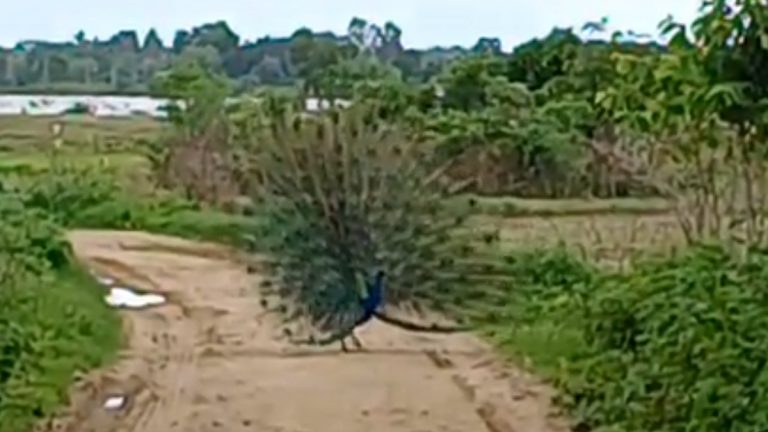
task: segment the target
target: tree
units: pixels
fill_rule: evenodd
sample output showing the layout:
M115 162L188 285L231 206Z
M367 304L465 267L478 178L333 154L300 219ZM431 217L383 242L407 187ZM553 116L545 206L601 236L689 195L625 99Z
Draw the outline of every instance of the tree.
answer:
M192 32L190 39L191 44L202 47L210 46L216 49L220 55L224 55L236 49L239 45L239 37L229 26L225 21L219 21L217 22L203 25L199 27L195 27Z
M539 89L552 79L566 74L566 67L576 54L576 48L581 46L581 40L569 29L555 29L543 39L534 39L518 46L512 52L507 65L507 77L512 81L525 83L533 90Z
M191 39L191 35L188 31L184 30L178 30L175 34L172 46L173 52L176 54L180 54L189 44Z
M254 67L252 74L257 77L260 84L281 84L285 81L286 74L282 66L280 59L270 56L265 56L259 64Z
M382 44L378 51L379 57L388 62L394 61L403 51L403 48L401 40L402 34L402 30L394 22L389 21L385 23L382 35Z
M296 70L298 76L303 82L304 89L311 94L315 95L320 92L320 88L323 75L335 65L339 64L346 56L341 46L334 41L325 39L316 38L314 34L307 30L297 32L291 40L290 47L290 58Z
M485 54L498 55L502 54L502 44L499 38L495 38L481 37L476 43L471 50L474 54Z
M81 30L76 33L74 38L77 44L80 46L84 45L86 41L86 36L85 31Z
M221 58L218 51L213 46L199 46L191 45L186 47L182 53L175 59L175 63L179 65L186 64L194 64L212 71L221 71Z
M348 29L348 36L350 41L357 49L360 54L375 54L382 46L384 42L384 34L380 27L356 16L350 22Z
M83 80L81 81L86 84L90 84L93 82L93 78L94 74L98 71L98 64L93 58L87 57L75 57L71 62L72 69L76 72L79 78Z
M129 52L132 53L136 53L140 51L140 46L137 32L133 30L122 30L110 38L110 39L107 43L110 48L116 52L125 53Z
M143 43L141 47L142 52L153 53L162 52L164 48L163 41L159 36L154 28L153 28L148 31L145 37Z

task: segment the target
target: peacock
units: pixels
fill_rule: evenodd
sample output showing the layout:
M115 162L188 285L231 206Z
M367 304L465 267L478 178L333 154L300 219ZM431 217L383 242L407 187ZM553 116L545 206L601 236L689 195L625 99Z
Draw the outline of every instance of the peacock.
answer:
M484 259L476 249L493 237L467 223L469 206L455 205L450 199L466 185L451 181L446 174L451 162L437 161L431 144L407 140L398 125L380 121L373 111L354 106L311 115L288 111L275 116L258 142L253 165L260 179L257 195L266 229L261 239L270 259L269 277L260 287L270 309L280 313L286 326L284 334L296 343L326 345L338 342L347 351L345 340L350 337L358 349L363 347L354 332L356 328L374 318L408 330L445 333L467 330L467 305L474 301L488 302L496 284L493 260ZM454 320L449 326L424 321L430 312ZM303 331L311 334L305 338L298 338Z

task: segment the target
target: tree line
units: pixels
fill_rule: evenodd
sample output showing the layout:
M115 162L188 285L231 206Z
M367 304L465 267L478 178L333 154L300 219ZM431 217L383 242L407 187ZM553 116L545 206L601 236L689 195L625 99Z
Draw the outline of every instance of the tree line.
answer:
M343 99L371 106L377 117L399 124L415 140L433 143L438 154L446 160L458 161L450 168L455 176L472 180L472 188L479 193L542 197L674 195L676 189L699 185L704 194L723 193L719 182L727 175L704 163L726 164L726 157L753 158L754 141L764 134L765 93L768 86L764 74L768 50L762 44L764 31L755 17L765 9L755 1L735 9L724 1L704 3L699 17L689 28L668 18L659 25L668 43L658 43L628 31L613 31L605 20L586 24L581 31L555 28L546 37L534 39L505 52L493 40L487 40L422 78L405 72L397 57L386 58L387 48L399 40L400 32L392 25L370 31L371 25L361 20L351 22L347 44L331 43L308 32L295 34L289 52L302 93L329 99ZM160 73L153 87L158 94L194 103L194 92L206 88L193 69L185 66ZM210 90L209 95L231 95L234 90L224 71L212 69L198 63L199 69L229 88ZM741 184L734 196L761 195ZM695 163L686 174L679 165L689 160ZM604 36L600 39L583 36L586 32ZM707 218L697 215L695 223L702 224ZM709 198L702 197L698 204L704 206ZM698 154L714 147L713 154ZM692 144L710 142L709 147Z
M261 86L292 86L308 75L313 68L325 67L362 51L375 52L377 57L395 67L411 80L423 81L434 75L450 60L480 50L502 51L499 39L480 38L474 47L435 48L423 50L405 48L401 42L402 30L390 21L381 26L355 17L349 24L347 33L317 32L302 27L288 37L264 37L253 42L243 41L225 21L209 23L187 30L178 30L171 42L163 41L153 28L142 38L135 30L123 30L106 40L88 37L84 31L79 32L68 42L23 41L10 48L0 49L0 88L9 92L49 91L56 93L146 93L155 75L179 63L196 62L228 76L240 90Z

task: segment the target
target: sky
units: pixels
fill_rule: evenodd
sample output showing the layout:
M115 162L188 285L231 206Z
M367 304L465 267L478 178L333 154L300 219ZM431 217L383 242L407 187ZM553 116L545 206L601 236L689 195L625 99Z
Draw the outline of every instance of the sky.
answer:
M420 48L455 45L472 46L481 36L500 37L505 50L534 37L544 36L555 26L581 28L582 24L608 16L610 29L655 34L658 22L671 13L678 21L689 22L695 17L700 0L395 0L285 0L277 1L237 0L127 0L113 2L101 0L0 0L4 4L0 10L0 46L11 46L20 40L69 41L81 29L90 38L106 39L121 29L136 29L142 37L151 28L156 28L166 44L170 44L176 29L188 29L206 22L226 20L241 39L254 40L267 35L275 37L288 36L303 25L317 31L329 30L344 34L351 17L357 16L382 25L390 19L403 30L403 42L407 47Z

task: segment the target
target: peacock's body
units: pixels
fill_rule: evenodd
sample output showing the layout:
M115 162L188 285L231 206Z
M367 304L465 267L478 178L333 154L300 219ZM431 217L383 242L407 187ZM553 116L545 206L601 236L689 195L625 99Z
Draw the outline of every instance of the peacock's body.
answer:
M353 329L374 317L411 330L449 331L444 327L422 325L395 316L429 311L452 312L483 293L471 283L477 267L469 259L473 248L471 230L463 226L464 217L447 206L445 199L455 185L446 182L443 173L446 167L435 166L427 155L433 154L427 145L410 143L403 139L394 127L378 124L363 112L351 110L342 113L336 112L308 118L297 114L273 123L269 134L260 141L257 163L262 181L260 198L270 232L266 239L272 262L273 280L263 286L263 294L277 298L278 309L292 328L286 332L295 335L303 330L310 330L314 335L307 340L320 344L342 341L349 335L358 344Z

